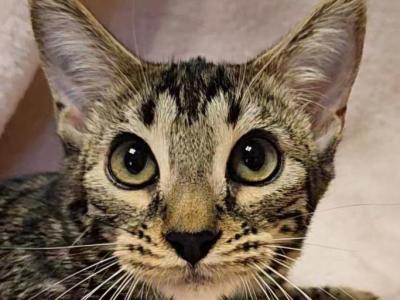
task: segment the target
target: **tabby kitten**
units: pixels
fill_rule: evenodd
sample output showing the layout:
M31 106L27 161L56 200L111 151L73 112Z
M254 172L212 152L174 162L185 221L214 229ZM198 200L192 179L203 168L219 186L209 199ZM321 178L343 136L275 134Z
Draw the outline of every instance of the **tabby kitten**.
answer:
M0 185L0 299L245 299L378 299L370 293L338 288L299 288L286 279L288 270L298 256L313 213L333 176L333 158L343 127L347 100L360 63L366 23L366 8L363 0L325 0L306 20L271 49L245 64L212 64L199 57L185 62L158 64L145 62L130 53L108 33L77 0L31 0L30 5L34 34L40 50L43 65L54 99L59 134L64 144L66 156L62 171L56 174L43 174L7 181Z

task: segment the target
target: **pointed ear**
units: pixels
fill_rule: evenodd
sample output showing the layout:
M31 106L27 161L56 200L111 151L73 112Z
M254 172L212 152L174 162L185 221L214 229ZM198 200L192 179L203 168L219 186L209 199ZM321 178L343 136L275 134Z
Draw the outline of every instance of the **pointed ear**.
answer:
M306 108L311 117L313 134L320 151L324 151L329 146L337 142L343 127L347 101L358 70L362 54L366 21L366 8L364 0L324 0L306 20L272 49L256 59L255 64L263 69L271 72L282 80L284 84L293 90L296 101L301 101L308 104Z
M71 143L78 147L85 127L85 119L94 106L106 98L108 94L132 84L132 74L137 71L142 62L131 54L107 32L101 24L76 0L30 0L31 16L34 35L40 50L42 65L47 77L55 102L56 116L58 117L59 133L66 143ZM131 81L128 80L128 73Z

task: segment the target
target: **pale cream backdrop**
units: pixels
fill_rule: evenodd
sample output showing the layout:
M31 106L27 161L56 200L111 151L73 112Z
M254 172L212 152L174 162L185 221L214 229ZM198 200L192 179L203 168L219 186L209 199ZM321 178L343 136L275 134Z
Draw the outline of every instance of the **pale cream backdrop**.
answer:
M309 235L304 255L291 274L292 281L304 285L318 285L322 284L347 285L372 290L387 300L400 300L400 82L400 0L369 0L369 19L364 61L350 101L344 139L339 150L337 160L337 177L320 205ZM145 58L152 61L176 60L201 55L216 61L227 61L242 62L268 47L300 19L306 15L316 0L143 0L94 1L85 1L118 38ZM7 127L0 142L0 178L40 171L57 169L61 156L60 144L55 135L47 87L42 75L39 71Z

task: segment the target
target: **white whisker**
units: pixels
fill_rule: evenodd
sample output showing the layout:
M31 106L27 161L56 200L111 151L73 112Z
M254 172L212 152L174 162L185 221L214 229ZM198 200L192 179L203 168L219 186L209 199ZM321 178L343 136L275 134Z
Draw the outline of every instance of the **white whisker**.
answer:
M256 272L256 276L258 276L258 277L265 285L275 299L275 300L279 300L279 299L276 294L273 290L272 287L269 286L262 276L257 273Z
M128 291L128 292L124 300L130 300L133 294L136 287L139 282L140 276L139 278L139 273L141 269L138 269L135 275L134 280Z
M290 270L291 268L290 266L284 263L277 259L273 258L270 259L282 266Z
M323 288L318 288L330 297L335 300L340 300L338 298L333 295Z
M256 276L257 275L253 275L254 277L254 279L260 288L267 298L269 300L271 300L271 298L270 298L268 293L267 292L264 288L263 285Z
M301 251L304 249L299 248L284 246L282 246L277 244L273 245L275 244L268 244L269 247L283 249L297 251Z
M313 212L303 213L283 219L284 220L289 220L294 219L305 216L311 216L317 213L321 213L330 212L339 209L349 208L366 207L370 206L387 207L400 207L400 203L359 203L357 204L351 204L334 207L329 208L325 209L317 209L319 210Z
M275 252L274 251L274 256L279 256L289 260L293 262L293 263L297 262L296 259L293 258L286 255Z
M286 277L271 267L265 264L261 264L265 267L272 272L278 276L283 279L291 285L298 291L308 300L312 300L306 293L291 281Z
M251 298L252 300L255 299L257 300L257 295L255 291L255 289L253 285L249 283L249 287L251 290ZM254 295L254 299L253 297Z
M121 284L119 288L115 291L110 300L116 300L119 295L125 288L128 284L134 277L134 274L132 273L128 273L124 280Z
M109 261L113 259L117 259L117 258L113 256L106 259L101 260L101 261L91 265L66 277L63 279L55 283L43 290L28 299L29 300L35 299L36 297L40 295L59 284L60 284L65 281L90 269L97 266Z
M144 295L144 291L145 285L146 285L144 281L143 280L141 288L139 292L140 300L142 300Z
M303 240L307 238L305 237L295 237L293 238L285 238L271 239L274 241L284 241L299 240Z
M71 245L72 246L76 245L85 235L91 228L90 226L87 226L87 228L85 228L81 234L75 239Z
M97 291L108 282L113 278L119 274L122 270L119 270L119 271L115 273L110 277L104 281L102 282L95 288L89 293L82 298L82 300L86 300L88 299Z
M36 250L40 251L45 250L63 250L67 249L84 248L98 247L109 246L115 246L119 245L120 246L125 244L111 243L101 243L103 244L99 244L79 245L69 245L65 246L45 247L0 247L0 250L23 250L32 251ZM124 245L129 247L129 244Z
M106 270L119 263L118 261L117 261L110 264L98 271L87 277L79 282L73 286L56 298L54 299L57 300L61 298L72 290L77 287L84 282L95 276L100 273Z
M241 295L246 299L250 298L249 297L248 290L247 291L247 286L243 277L241 276L239 276L240 281L242 282L242 286Z
M339 287L338 289L347 296L351 299L353 300L357 300L345 290L344 289Z
M128 273L121 275L119 279L114 282L103 294L99 299L100 300L104 298L115 286L127 276L130 274ZM118 271L104 282L98 287L104 286L103 285L107 282L109 282L112 278L117 276L118 275L125 270L121 269Z
M259 271L276 285L281 291L286 298L286 299L291 300L292 300L292 298L285 290L275 279L259 266L257 264L253 264Z

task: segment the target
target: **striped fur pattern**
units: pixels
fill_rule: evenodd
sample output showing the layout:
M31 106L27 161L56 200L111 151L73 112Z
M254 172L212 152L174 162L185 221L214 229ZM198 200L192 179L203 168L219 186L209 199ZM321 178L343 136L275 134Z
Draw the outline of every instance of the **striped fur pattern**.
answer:
M253 60L241 65L211 63L202 58L164 64L146 62L130 53L113 38L77 0L30 0L33 29L40 50L43 67L53 94L59 134L65 146L66 156L62 172L8 181L0 185L0 245L4 247L20 247L0 256L0 299L142 299L290 299L377 299L373 294L338 288L298 288L286 281L287 271L301 253L302 242L316 207L334 175L333 160L343 127L347 100L358 70L362 52L366 18L364 0L324 0L310 16L276 45ZM226 168L231 151L240 138L254 130L266 132L282 154L281 170L274 180L263 185L251 186L238 183L230 178ZM105 171L112 142L123 133L134 133L148 144L157 162L160 175L155 183L140 189L122 189L109 180ZM206 257L194 269L179 257L165 239L166 232L174 231L194 233L205 230L221 232L221 236ZM29 249L44 247L42 251Z

